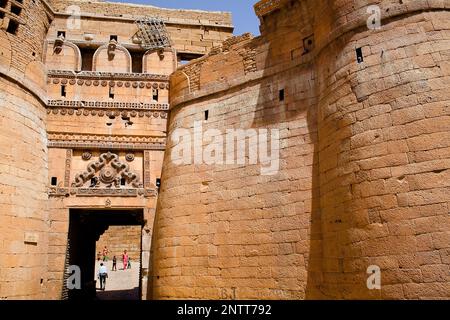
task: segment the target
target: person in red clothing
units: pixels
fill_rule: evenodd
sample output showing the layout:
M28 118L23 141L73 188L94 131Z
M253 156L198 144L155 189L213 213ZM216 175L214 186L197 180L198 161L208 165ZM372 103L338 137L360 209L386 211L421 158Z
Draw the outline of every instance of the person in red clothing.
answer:
M117 271L117 260L116 256L114 256L112 262L113 262L112 271Z
M123 270L127 270L129 258L127 251L128 250L125 250L123 256Z

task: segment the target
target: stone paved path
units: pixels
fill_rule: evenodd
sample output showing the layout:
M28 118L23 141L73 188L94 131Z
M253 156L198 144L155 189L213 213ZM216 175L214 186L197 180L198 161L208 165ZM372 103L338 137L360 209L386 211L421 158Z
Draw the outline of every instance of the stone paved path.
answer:
M106 264L108 271L108 278L106 282L106 291L99 291L100 285L98 278L97 280L97 298L100 300L139 300L139 262L131 262L132 268L124 271L121 261L118 260L117 271L111 271L112 267L112 261L108 261ZM96 269L95 274L97 278L100 262L96 262Z

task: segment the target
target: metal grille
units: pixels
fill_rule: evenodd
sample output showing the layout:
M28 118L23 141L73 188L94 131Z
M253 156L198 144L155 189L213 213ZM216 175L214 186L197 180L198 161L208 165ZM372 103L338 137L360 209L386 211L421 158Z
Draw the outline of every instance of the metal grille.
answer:
M155 49L159 49L171 46L170 38L163 20L156 18L146 18L137 20L136 21L139 30L137 34L141 41L141 46L148 50Z

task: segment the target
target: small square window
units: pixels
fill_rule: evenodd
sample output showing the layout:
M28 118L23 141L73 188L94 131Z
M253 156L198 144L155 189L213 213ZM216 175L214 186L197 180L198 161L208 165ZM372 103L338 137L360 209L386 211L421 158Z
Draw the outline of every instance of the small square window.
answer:
M282 88L279 92L279 101L281 102L285 100L285 90L283 89Z
M110 35L110 41L111 41L113 40L118 41L118 36L116 35Z
M11 34L16 35L19 27L19 23L13 20L10 20L8 27L6 31Z
M66 87L67 86L63 85L61 87L61 95L62 97L66 97L67 96Z
M358 63L362 63L364 60L362 50L362 48L358 48L356 49L357 61Z
M11 13L12 13L18 16L21 14L22 8L15 5L11 5Z
M58 179L56 178L58 177L52 177L51 180L51 185L53 186L57 186Z

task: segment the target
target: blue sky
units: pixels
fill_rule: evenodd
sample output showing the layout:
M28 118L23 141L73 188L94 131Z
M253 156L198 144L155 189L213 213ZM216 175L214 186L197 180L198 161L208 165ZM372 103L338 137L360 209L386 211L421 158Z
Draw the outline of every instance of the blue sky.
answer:
M259 35L259 21L254 12L253 6L258 0L107 0L109 1L138 3L167 8L184 9L194 9L218 11L228 11L232 12L235 28L235 34L238 35L249 31L255 35Z

